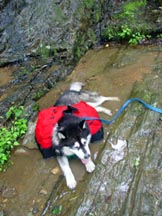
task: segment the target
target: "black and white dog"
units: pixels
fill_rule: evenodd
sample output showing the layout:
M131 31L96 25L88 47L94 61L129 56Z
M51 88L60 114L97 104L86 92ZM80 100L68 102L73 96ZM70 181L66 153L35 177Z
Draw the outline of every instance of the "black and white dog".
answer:
M86 120L85 117L94 117L98 118L98 112L102 112L108 114L106 115L111 115L111 111L101 106L100 106L103 102L108 101L119 101L118 97L107 97L101 96L94 92L86 91L81 91L83 84L79 82L76 82L71 84L70 88L61 95L54 105L55 106L44 110L39 113L35 131L36 140L44 157L47 158L52 156L56 156L59 164L63 172L66 179L67 186L71 189L76 187L77 183L71 169L69 165L68 156L76 155L82 162L85 165L86 171L90 173L94 171L95 165L91 158L91 153L89 147L89 143L95 141L99 140L103 138L103 130L101 122L98 120Z

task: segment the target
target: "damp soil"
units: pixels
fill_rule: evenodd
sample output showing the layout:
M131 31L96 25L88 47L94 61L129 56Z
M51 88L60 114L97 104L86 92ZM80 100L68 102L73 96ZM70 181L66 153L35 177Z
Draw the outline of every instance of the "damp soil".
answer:
M131 47L120 46L118 47L107 47L88 51L78 64L71 74L62 81L58 82L57 86L51 90L43 97L38 102L41 109L52 106L57 97L66 89L72 81L79 81L84 83L84 89L95 91L102 95L109 96L117 96L120 98L120 102L106 102L103 106L110 108L114 114L129 96L133 86L138 81L142 81L144 79L145 75L151 73L155 60L159 54L159 47L139 47L135 48ZM29 216L36 215L41 215L45 206L48 206L47 200L49 199L51 192L60 178L62 179L62 174L55 159L43 160L42 157L34 142L35 149L19 148L13 152L11 158L12 164L4 173L0 173L0 213L2 210L4 215L15 216L20 216L25 215ZM70 163L77 180L80 182L84 181L85 175L85 170L79 160L71 159ZM11 75L10 71L4 73L3 69L0 69L0 84L9 81ZM104 142L91 145L94 161ZM108 132L108 126L105 126L105 139ZM109 119L112 118L101 114L103 118Z

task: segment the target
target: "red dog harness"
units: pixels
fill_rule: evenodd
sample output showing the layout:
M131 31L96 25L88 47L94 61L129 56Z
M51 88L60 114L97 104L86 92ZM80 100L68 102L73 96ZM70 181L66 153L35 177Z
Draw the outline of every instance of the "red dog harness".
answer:
M35 130L35 134L36 140L39 146L42 153L45 158L53 156L52 149L52 135L53 129L58 122L63 116L65 111L67 110L67 106L55 106L43 110L39 112ZM74 104L71 106L77 109L73 111L72 115L74 115L81 118L88 117L94 117L99 118L99 116L97 112L94 108L83 101L78 102L80 103ZM87 123L89 127L91 135L92 135L91 142L99 141L99 140L103 139L103 130L102 123L98 120L86 120Z

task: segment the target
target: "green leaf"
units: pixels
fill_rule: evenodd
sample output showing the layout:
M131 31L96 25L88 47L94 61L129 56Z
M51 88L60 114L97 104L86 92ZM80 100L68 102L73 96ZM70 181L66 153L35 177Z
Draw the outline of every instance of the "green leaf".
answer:
M19 146L19 142L15 141L13 144L13 146Z
M140 161L140 157L137 157L134 162L134 166L137 167L139 166Z
M60 204L59 206L55 206L53 210L52 211L53 214L56 215L60 214L62 209L62 206Z
M1 128L0 129L0 171L3 171L3 168L6 162L9 160L12 148L19 145L18 139L22 136L24 135L27 130L27 119L21 117L24 110L24 107L22 106L18 107L12 106L10 108L6 114L6 116L7 120L11 120L8 128L5 127Z

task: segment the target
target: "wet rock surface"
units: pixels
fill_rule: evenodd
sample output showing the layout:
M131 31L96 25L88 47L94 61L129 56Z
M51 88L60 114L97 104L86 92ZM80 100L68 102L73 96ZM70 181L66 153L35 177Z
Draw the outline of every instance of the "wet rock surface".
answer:
M123 20L118 17L124 8L125 1L82 1L84 2L67 0L65 1L44 1L15 0L11 1L0 1L0 65L2 69L0 73L0 116L4 116L9 107L14 104L25 106L30 117L34 115L33 111L37 106L36 101L48 92L51 88L55 87L57 82L61 80L71 73L78 59L90 48L98 45L107 41L103 35L106 28L110 26L121 26L130 22L126 19ZM161 12L160 3L150 2L143 7L139 9L141 20L137 12L133 20L131 28L138 32L142 29L142 33L153 34L160 34L161 30ZM155 40L144 40L140 42L143 44L162 44L161 37ZM9 81L5 83L3 74L9 70L13 72L7 76ZM1 124L4 121L0 119ZM118 14L117 19L115 14Z
M135 16L133 15L129 18L130 15L134 9L134 5L127 7L128 11L124 19L120 16L116 19L116 16L124 9L123 5L127 3L127 1L114 1L110 0L100 1L80 1L76 0L56 1L49 0L45 1L41 0L40 1L20 0L21 1L14 0L10 1L0 1L0 51L0 65L4 65L15 62L19 63L19 62L28 60L32 57L43 56L50 56L55 60L61 59L69 62L82 56L89 48L103 40L103 33L106 28L111 25L118 26L131 24L131 28L136 30L136 32L140 31L145 34L154 34L161 33L161 20L162 15L160 6L162 1L149 1L146 5L144 2L144 7L139 7ZM114 32L110 32L110 36ZM138 1L136 6L139 6Z
M34 215L69 215L73 216L86 215L150 215L161 215L161 201L162 197L161 178L161 132L162 126L159 114L148 110L138 103L133 103L127 108L116 122L110 126L105 126L105 141L91 145L93 159L96 165L96 170L91 174L87 174L79 160L71 159L70 164L78 182L77 188L72 191L66 188L65 180L61 172L55 159L43 160L42 156L38 150L33 138L33 127L35 119L29 123L29 132L22 145L13 152L12 157L13 165L11 165L5 173L0 173L0 207L2 214L11 216ZM81 60L73 72L63 81L58 82L57 86L53 88L43 97L37 101L40 109L45 108L52 105L57 96L65 90L72 81L81 81L85 84L84 88L96 91L103 95L120 96L120 102L106 103L103 105L113 110L113 115L128 97L138 97L155 106L162 107L162 100L160 95L162 79L161 75L162 61L162 52L161 47L155 46L134 48L125 46L118 47L111 47L89 51ZM101 115L101 117L108 119L108 116Z
M140 104L132 103L114 124L109 129L109 134L101 151L96 161L97 166L93 174L89 176L85 176L84 181L80 183L76 190L72 191L66 190L63 182L59 183L54 189L48 202L48 208L44 211L42 215L52 215L55 208L59 206L60 208L60 215L74 215L78 216L85 215L98 215L102 216L113 215L147 215L151 216L156 215L160 216L162 214L161 207L162 192L161 175L162 168L161 164L162 160L161 134L162 126L159 113L156 113L145 108ZM161 74L162 62L161 64L162 57L161 50L155 58L151 70L151 74L147 74L142 82L137 82L134 86L129 96L130 97L136 97L144 99L146 102L158 107L162 107L162 99L160 93L162 78Z
M18 106L22 105L26 107L26 111L29 115L29 117L34 116L34 107L36 107L37 106L36 101L42 96L48 92L52 87L56 86L56 83L66 77L71 71L73 67L74 66L55 65L51 67L49 66L51 65L43 65L45 66L41 66L34 71L30 71L32 66L28 70L26 69L23 70L23 66L21 67L11 67L13 71L9 81L5 84L1 86L0 87L0 114L1 116L5 116L5 114L9 108L10 107L14 104ZM1 117L0 122L3 122L3 119ZM2 79L5 75L5 73L2 77ZM16 73L16 75L13 74ZM3 73L3 68L2 71Z
M89 11L90 16L92 15L92 12L88 10L93 7L94 3L93 1L86 7L86 2L74 1L69 0L65 1L53 1L49 0L45 1L34 1L22 0L18 1L14 0L12 1L6 1L2 2L0 19L1 21L0 25L1 33L0 53L1 58L0 65L25 60L31 57L39 55L44 55L48 54L54 57L54 59L58 58L73 59L73 51L74 47L77 42L78 32L82 29L83 17L85 24L85 31L92 27L92 25L86 26L88 21L91 18L84 14ZM98 8L100 8L100 2L97 0Z
M34 140L33 128L38 108L42 109L52 105L57 96L65 90L72 81L81 81L85 83L85 88L99 92L104 95L117 96L121 99L121 103L109 103L105 105L111 108L114 113L128 97L138 97L156 106L162 107L162 103L160 95L162 79L161 75L162 61L161 46L153 46L133 48L126 46L111 47L108 43L105 48L88 52L81 60L78 66L74 69L77 60L90 48L101 42L105 43L102 33L110 24L121 25L120 20L113 19L113 15L121 11L124 1L45 1L15 0L11 1L1 0L0 6L0 116L4 116L9 107L13 105L24 105L29 116L29 130L21 145L12 154L11 159L13 163L4 173L0 173L0 215L10 216L55 215L91 215L95 216L100 215L162 215L161 160L161 124L160 115L147 110L139 104L132 104L111 127L105 126L105 142L92 146L93 158L97 166L93 174L88 175L78 160L71 160L71 165L78 181L78 186L76 190L70 191L66 188L65 181L55 159L43 160ZM154 2L142 11L143 19L138 19L133 25L135 29L141 26L146 27L145 32L156 34L161 33L161 1ZM154 40L142 40L142 44L162 44L161 38ZM0 126L6 122L0 117ZM138 82L132 90L132 86L137 80Z
M159 114L152 113L149 111L145 111L142 118L140 115L136 115L131 111L126 113L122 119L122 122L116 130L109 136L104 149L100 156L100 162L98 163L96 172L92 177L88 186L88 188L84 194L84 198L76 212L75 215L150 215L161 215L161 160L161 153L158 151L161 150L161 125L159 121ZM123 148L118 149L119 141L123 141ZM129 109L133 110L133 104ZM127 145L125 145L125 140L127 140ZM115 144L113 147L111 143Z

